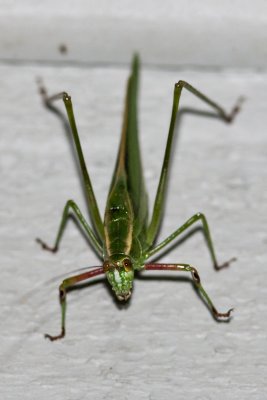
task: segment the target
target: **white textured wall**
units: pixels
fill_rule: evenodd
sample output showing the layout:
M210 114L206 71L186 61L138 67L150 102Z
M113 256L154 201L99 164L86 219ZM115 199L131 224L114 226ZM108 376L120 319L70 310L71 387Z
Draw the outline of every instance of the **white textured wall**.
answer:
M99 43L105 41L101 24L92 28L97 32L95 48L91 37L83 36L80 45L72 46L80 36L60 36L55 21L69 33L86 14L120 20L116 27L123 32L122 41L130 34L135 17L140 20L145 32L144 18L159 18L161 11L166 18L165 30L172 29L169 20L179 22L178 5L169 1L173 11L151 6L149 14L145 6L134 9L124 1L122 6L105 8L103 3L46 2L37 6L32 2L7 2L1 1L0 44L2 48L0 58L0 239L1 279L0 301L1 309L0 334L0 399L63 399L190 400L223 399L261 400L266 398L267 346L266 322L267 268L266 246L267 240L266 142L267 76L265 71L264 34L260 27L266 16L263 11L265 2L255 1L250 7L244 2L231 2L247 31L244 36L259 43L259 49L247 41L247 53L239 30L236 37L247 60L244 64L231 56L229 60L210 43L183 61L175 54L173 65L194 64L194 69L175 70L155 69L153 65L170 64L171 44L169 48L151 37L135 43L133 34L130 48L121 45L115 48L113 30L107 37L114 52L109 51L108 43L102 50ZM219 310L236 309L230 323L216 323L187 280L181 279L181 274L161 274L161 279L148 279L154 274L146 272L136 281L132 300L126 307L118 308L105 284L101 282L68 294L67 337L60 342L52 343L43 339L43 333L58 333L61 312L57 300L57 286L66 274L80 267L95 265L99 262L72 222L68 223L60 252L54 255L41 251L34 240L37 235L50 242L54 239L63 207L67 199L74 198L86 215L86 208L71 148L59 121L43 108L36 87L36 77L42 77L51 93L65 89L72 94L81 140L99 204L103 211L118 144L125 84L129 66L98 66L100 62L129 63L132 50L141 42L142 57L153 66L143 68L140 95L140 136L149 197L153 200L159 175L171 110L173 85L179 78L188 80L230 110L239 95L247 96L242 111L233 125L226 125L217 120L185 115L178 130L179 138L175 144L168 199L161 238L165 237L197 211L204 211L209 221L219 259L223 261L235 256L239 259L230 269L216 273L213 269L203 237L200 231L160 260L168 262L189 262L197 266L204 285ZM205 19L216 7L204 7L210 2L184 4L180 2L183 29L196 33L197 25L188 25L190 8ZM186 93L182 104L206 110L205 106ZM60 41L69 44L70 51L65 58L56 51ZM226 3L217 8L229 21L233 16ZM218 29L218 35L229 43L229 32ZM216 64L237 67L233 69L212 70ZM85 61L95 65L80 67L79 63ZM15 60L28 60L27 64L14 64ZM208 71L198 70L199 65L207 65ZM76 61L77 65L68 65L68 58ZM55 65L56 58L62 60L64 65ZM205 22L203 29L215 29ZM43 45L36 47L38 37ZM84 51L88 38L88 52ZM262 66L262 71L251 68ZM45 34L49 39L44 46Z
M64 58L75 63L97 64L102 63L127 63L133 51L139 51L146 63L161 66L186 66L191 65L201 67L213 66L217 68L232 67L242 67L261 68L267 66L267 4L265 0L246 0L216 1L210 0L168 0L164 2L160 0L125 1L117 0L110 1L106 0L69 0L61 1L47 0L40 2L29 0L20 1L0 0L0 60L31 60L45 62L62 60L57 48L60 43L67 43L70 53Z

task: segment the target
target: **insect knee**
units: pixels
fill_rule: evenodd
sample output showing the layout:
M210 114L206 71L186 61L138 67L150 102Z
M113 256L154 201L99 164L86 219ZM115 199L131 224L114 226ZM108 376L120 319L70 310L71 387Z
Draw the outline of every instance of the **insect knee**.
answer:
M200 284L201 280L200 281L200 277L197 270L195 269L197 268L192 267L191 270L192 277L194 281L198 284Z

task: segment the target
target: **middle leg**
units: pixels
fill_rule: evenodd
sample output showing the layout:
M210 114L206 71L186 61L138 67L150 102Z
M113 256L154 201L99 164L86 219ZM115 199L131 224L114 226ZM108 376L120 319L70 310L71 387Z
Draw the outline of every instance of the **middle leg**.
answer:
M203 230L207 243L214 267L217 270L228 267L231 262L235 260L234 258L220 265L218 264L217 259L214 248L213 242L211 236L210 231L207 220L204 214L199 212L194 215L188 220L180 227L164 240L146 254L146 260L152 256L162 249L171 242L175 239L193 224L200 220L202 222Z
M43 241L39 237L35 240L41 245L43 249L53 252L57 252L64 230L69 214L69 209L71 209L86 233L89 240L91 244L99 256L102 257L102 247L95 235L92 229L88 224L85 219L76 203L72 200L68 200L64 208L63 213L55 243L53 247L49 246Z

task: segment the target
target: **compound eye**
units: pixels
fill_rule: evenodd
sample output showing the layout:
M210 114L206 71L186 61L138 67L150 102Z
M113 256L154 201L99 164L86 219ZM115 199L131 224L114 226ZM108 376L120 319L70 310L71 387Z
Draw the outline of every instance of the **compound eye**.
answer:
M126 259L122 262L124 263L124 267L127 273L128 272L132 270L132 264L130 260L128 259Z
M110 269L110 265L108 261L105 261L103 265L104 272L106 272Z

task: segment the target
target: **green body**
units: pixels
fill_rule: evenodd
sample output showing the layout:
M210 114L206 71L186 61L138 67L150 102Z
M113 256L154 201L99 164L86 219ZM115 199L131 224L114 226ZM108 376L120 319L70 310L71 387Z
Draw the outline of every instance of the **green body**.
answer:
M104 222L100 215L99 210L85 162L76 125L71 98L66 92L47 98L45 88L40 89L46 106L62 118L61 112L51 104L54 100L63 99L66 109L78 157L83 179L88 208L92 223L91 228L74 201L70 200L66 203L54 246L50 247L43 240L37 239L44 249L56 252L58 248L70 210L72 211L84 230L92 246L96 252L103 260L103 265L92 270L66 279L60 284L59 293L62 313L61 322L61 333L55 336L45 335L51 340L56 340L65 336L66 290L77 283L101 274L105 273L108 280L118 300L127 300L131 295L134 277L134 272L144 269L149 270L165 270L190 272L194 283L216 319L225 318L230 319L231 308L227 313L219 313L214 306L201 284L199 275L195 267L185 263L165 264L148 264L147 260L173 241L182 233L198 221L202 223L202 227L215 269L227 267L230 262L218 265L207 221L203 213L197 213L190 218L163 241L158 244L154 245L159 229L163 212L170 158L180 97L184 88L214 109L219 117L227 122L231 122L240 108L237 104L229 115L217 104L186 82L180 81L174 85L173 103L168 136L161 173L151 218L148 224L148 201L144 181L138 138L137 101L139 64L138 57L134 56L132 64L132 71L128 81L126 95L122 134L116 163L106 205Z
M134 270L140 270L143 266L148 246L146 239L147 235L148 203L144 182L138 138L137 103L138 79L138 60L136 56L133 61L132 73L128 81L127 88L122 132L116 165L107 201L104 219L104 240L103 247L104 259L109 267L106 273L109 281L118 298L124 299L129 297L132 285ZM124 265L125 258L133 266L126 271Z

